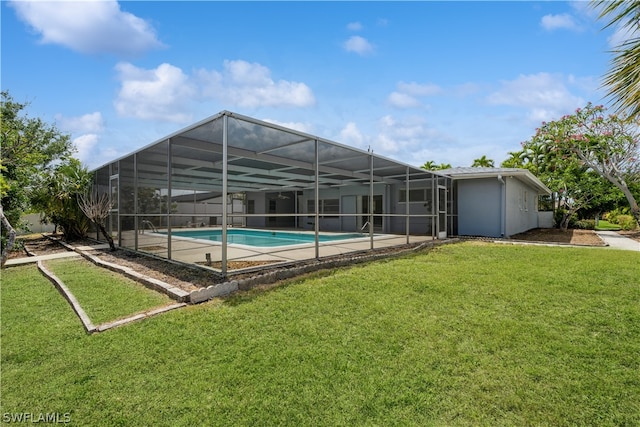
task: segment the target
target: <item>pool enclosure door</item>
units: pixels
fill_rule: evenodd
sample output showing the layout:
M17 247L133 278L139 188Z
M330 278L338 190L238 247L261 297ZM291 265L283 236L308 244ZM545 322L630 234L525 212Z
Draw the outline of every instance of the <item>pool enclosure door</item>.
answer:
M109 226L108 231L112 238L119 244L119 175L114 175L110 177L110 202L111 206L109 212Z
M446 187L442 186L438 186L437 208L438 216L438 239L446 239L447 235L447 191Z
M372 215L378 215L373 217L373 224L374 232L383 232L383 195L373 195L373 210ZM369 219L369 196L362 196L362 211L363 215L361 219L361 227L363 227L368 223ZM368 230L365 227L364 231Z

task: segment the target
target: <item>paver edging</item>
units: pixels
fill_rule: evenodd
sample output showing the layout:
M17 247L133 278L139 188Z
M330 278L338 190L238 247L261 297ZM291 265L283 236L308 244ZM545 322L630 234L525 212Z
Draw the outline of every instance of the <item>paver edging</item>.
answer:
M183 307L188 304L180 302L138 313L128 317L109 322L106 322L99 325L94 325L73 294L56 275L46 268L41 260L36 263L38 268L54 285L72 307L73 310L80 319L86 332L90 333L102 332L120 326L139 320L154 316L168 311Z
M105 261L84 251L73 248L77 253L94 264L125 276L149 288L167 295L171 298L179 302L184 302L188 300L189 293L160 280L146 276L133 270L133 269Z
M101 332L120 326L136 321L144 319L169 311L186 306L187 304L183 302L179 302L181 303L176 303L166 306L133 315L128 317L109 322L106 322L97 326L95 332Z
M38 260L37 265L38 269L53 283L56 288L70 304L76 314L80 319L87 333L92 333L96 331L96 327L92 322L75 297L59 278L45 267L42 261Z

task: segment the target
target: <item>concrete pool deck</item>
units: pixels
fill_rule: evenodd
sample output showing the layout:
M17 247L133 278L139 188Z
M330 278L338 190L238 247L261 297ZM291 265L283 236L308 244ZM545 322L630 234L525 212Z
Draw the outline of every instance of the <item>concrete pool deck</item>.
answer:
M227 245L227 261L255 261L290 262L314 259L316 255L314 242L294 245L271 247L265 247L231 244ZM172 236L171 243L171 258L177 261L203 264L206 260L206 253L210 254L211 262L219 262L222 257L222 246L219 242ZM369 236L357 239L349 239L319 243L319 257L325 257L345 254L353 252L365 251L371 249L371 240ZM168 252L166 235L146 232L147 233L137 235L139 251L167 258ZM416 243L428 242L434 239L430 236L409 236L409 243L406 235L379 234L374 236L372 248L377 249ZM122 240L121 245L133 249L136 235L132 232L122 232Z

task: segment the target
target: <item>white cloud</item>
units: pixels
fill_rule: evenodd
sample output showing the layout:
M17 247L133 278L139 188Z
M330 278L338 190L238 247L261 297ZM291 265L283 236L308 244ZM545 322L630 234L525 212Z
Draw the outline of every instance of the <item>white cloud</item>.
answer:
M358 54L362 56L368 55L373 53L375 49L373 45L366 39L360 36L351 36L343 45L344 49L349 52L353 52Z
M576 108L584 105L585 101L581 98L572 94L567 87L561 76L554 75L547 73L540 73L532 75L521 75L514 80L501 82L502 88L488 96L487 100L490 104L522 107L529 110L528 118L534 122L553 120L564 114L572 112Z
M121 86L114 104L118 115L151 120L160 120L183 123L191 120L191 113L195 103L216 100L227 105L251 108L264 107L307 107L315 104L315 98L310 88L303 83L284 80L274 81L268 68L260 64L237 60L224 60L222 71L199 69L188 75L178 67L165 63L154 69L141 69L129 63L119 63L116 67Z
M166 63L162 64L155 69L147 70L136 67L129 63L120 63L115 66L122 86L114 103L119 115L143 119L162 120L181 123L190 121L191 117L186 111L189 103L195 97L196 91L188 76L183 73L181 69Z
M419 107L423 104L416 98L412 96L405 93L396 92L394 91L388 96L387 100L390 105L397 108L404 108L402 109Z
M397 83L397 91L392 92L388 97L387 101L391 106L404 109L421 107L424 104L417 98L435 95L442 93L442 88L434 84L421 84L414 82L408 83L400 81L402 82Z
M61 130L73 133L101 133L104 129L104 121L101 112L95 112L93 113L87 114L77 117L65 117L61 115L56 115L55 117Z
M251 63L241 60L224 60L222 72L214 70L196 70L196 79L201 86L204 97L214 98L233 105L252 108L265 106L288 107L307 107L315 104L315 98L310 88L305 83L284 80L274 81L268 68L258 63Z
M393 157L399 157L412 158L414 153L424 148L424 146L435 142L447 139L436 130L428 126L425 119L419 116L406 117L397 119L390 115L382 117L378 122L379 133L373 140L372 146L377 153Z
M308 133L312 133L313 129L313 126L307 123L297 122L283 122L271 119L263 119L263 121L284 127L289 129L293 129L301 132Z
M356 123L352 122L348 122L343 129L339 132L339 142L352 146L360 148L364 148L366 144L366 138L357 127Z
M9 4L15 9L17 16L41 36L40 42L47 44L59 44L79 52L92 54L106 53L127 56L137 55L151 49L159 48L163 46L157 38L154 30L148 22L130 13L122 11L117 1L108 0L66 2L58 1L13 1Z
M433 84L421 84L414 82L407 83L402 81L397 84L398 90L404 93L416 96L429 96L436 95L442 93L442 89L440 86Z
M76 148L77 152L77 157L81 162L86 163L92 157L92 153L93 149L96 145L99 139L98 135L94 134L85 134L71 140L73 144Z
M347 25L347 29L351 31L358 31L362 30L363 27L361 23L359 22L352 22L348 24Z
M566 14L549 14L542 17L540 24L545 30L549 31L553 31L559 29L565 29L570 30L577 31L581 29L580 25L578 24L573 16L565 13Z
M104 121L101 112L95 112L80 116L72 117L66 117L60 114L56 115L55 118L58 126L63 132L67 132L73 135L72 143L76 150L76 157L85 164L94 157L94 148L97 144L100 138L100 133L104 132Z

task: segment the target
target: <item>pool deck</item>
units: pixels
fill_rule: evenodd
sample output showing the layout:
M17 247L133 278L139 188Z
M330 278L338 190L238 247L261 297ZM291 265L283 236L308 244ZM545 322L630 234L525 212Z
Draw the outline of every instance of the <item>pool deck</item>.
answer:
M229 244L227 248L227 261L268 261L284 263L316 258L315 242L302 244L273 247L259 247L244 245ZM172 259L187 263L196 263L203 264L206 260L206 253L210 254L212 262L220 261L222 256L222 246L219 242L172 236L171 243L171 249ZM319 243L319 257L326 257L373 249L370 236L364 236L364 238L340 240ZM146 232L138 235L138 250L167 258L168 251L166 235ZM409 242L406 235L376 234L373 239L373 248L376 249L403 245L408 243L419 243L433 240L431 236L409 236ZM121 245L133 249L135 236L134 232L123 232Z

